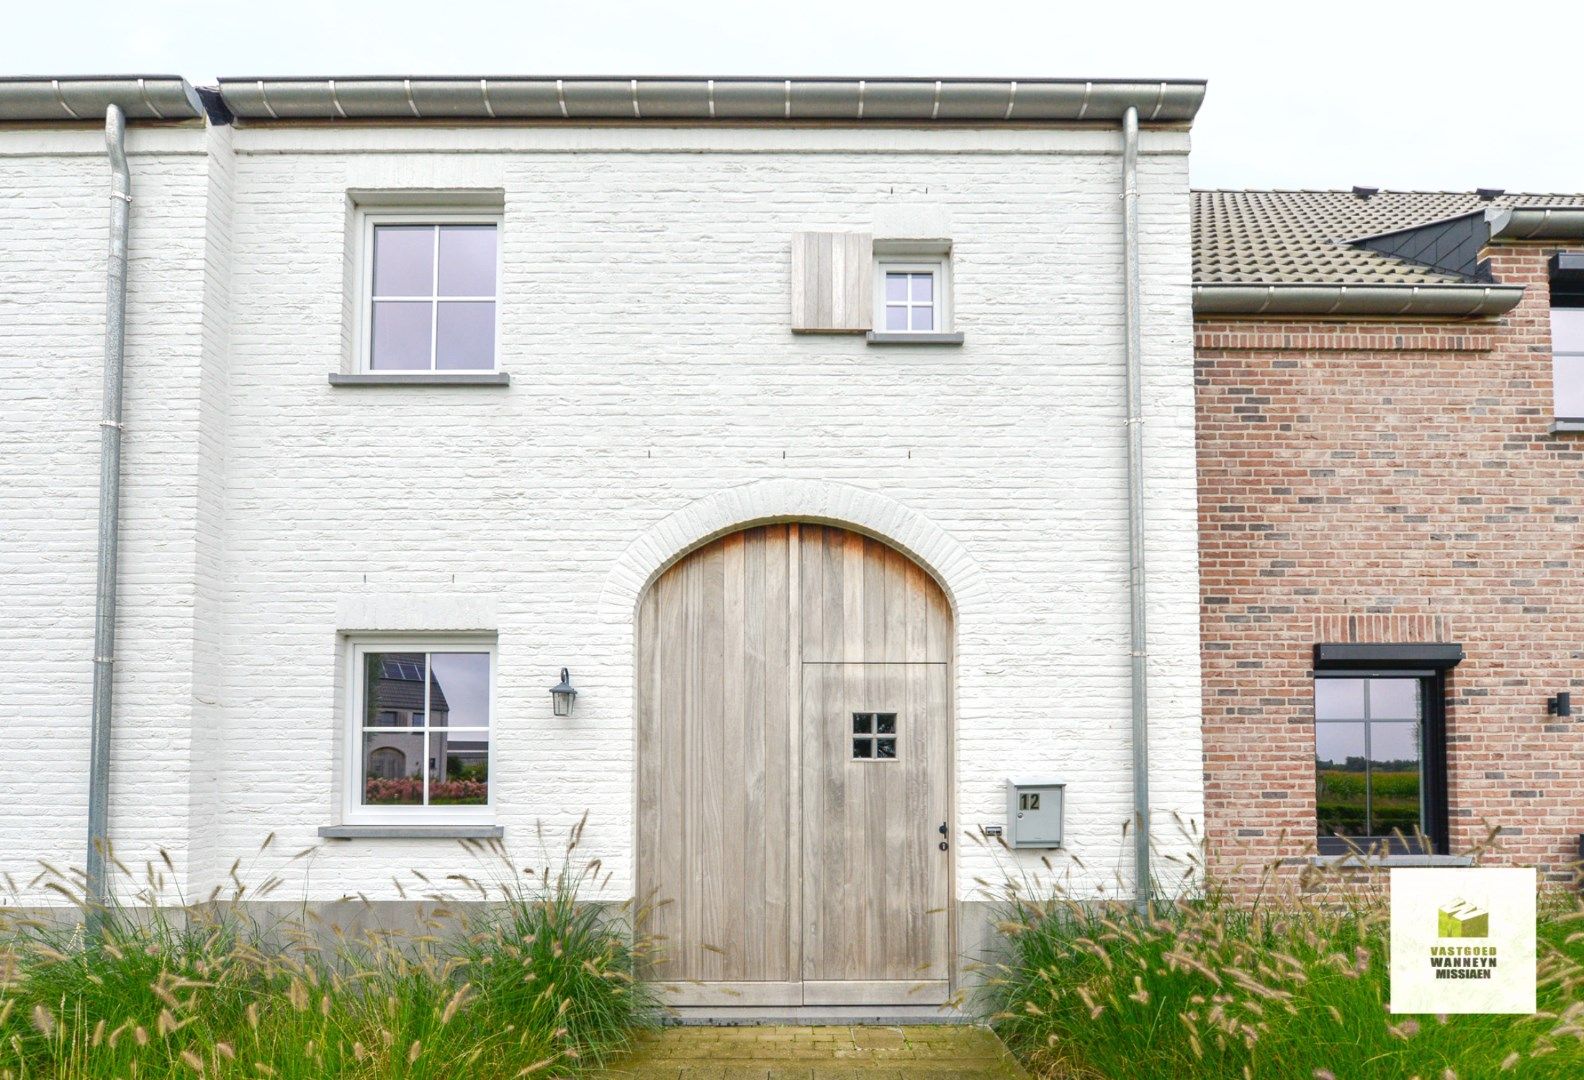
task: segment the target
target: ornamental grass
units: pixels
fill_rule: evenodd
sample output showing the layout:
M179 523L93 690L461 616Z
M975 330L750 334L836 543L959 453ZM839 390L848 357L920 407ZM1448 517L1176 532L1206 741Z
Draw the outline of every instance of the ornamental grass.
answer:
M1394 1015L1389 1011L1388 904L1382 876L1319 866L1285 874L1270 866L1258 896L1235 902L1202 878L1202 860L1184 876L1180 895L1142 912L1131 902L1079 902L1067 895L1049 861L1041 875L1016 875L994 889L1003 949L984 969L981 1002L999 1033L1035 1076L1052 1080L1200 1080L1347 1080L1351 1078L1465 1080L1503 1077L1569 1080L1584 1077L1584 904L1575 888L1543 894L1539 914L1538 1013L1523 1015Z
M46 868L41 884L98 919L98 935L85 933L83 918L69 925L14 918L0 925L0 1079L136 1077L363 1078L558 1077L580 1075L628 1046L634 1033L652 1022L654 1000L633 973L648 945L634 936L635 911L577 901L603 883L601 863L576 856L581 823L561 850L542 867L515 869L500 844L467 844L482 873L448 878L461 895L442 894L416 871L396 886L415 899L421 912L413 929L346 932L325 924L303 909L285 918L266 918L284 879L276 874L249 890L233 865L231 894L194 903L170 902L168 885L174 874L168 859L137 874L116 863L124 900L91 913L82 900L83 875Z

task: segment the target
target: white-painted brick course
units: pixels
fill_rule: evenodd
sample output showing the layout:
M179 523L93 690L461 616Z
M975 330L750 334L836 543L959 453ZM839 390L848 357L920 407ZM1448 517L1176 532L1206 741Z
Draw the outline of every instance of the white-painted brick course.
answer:
M499 634L496 815L521 863L534 857L536 822L556 836L588 811L585 850L605 857L616 895L631 888L633 851L632 602L658 568L710 534L765 518L815 517L854 525L906 548L939 577L957 606L957 825L998 822L1007 772L1052 771L1068 780L1068 839L1082 889L1112 888L1129 874L1130 759L1118 133L1098 130L293 127L134 129L123 567L112 822L118 854L133 865L168 849L188 894L204 894L271 832L286 853L317 845L317 827L337 822L344 714L339 635L352 630L487 629ZM0 132L0 416L9 450L0 465L0 675L20 700L1 750L0 866L25 886L40 859L80 865L84 844L105 228L105 163L86 132ZM1202 817L1186 135L1146 131L1141 167L1153 803L1163 852L1186 847L1170 816ZM348 192L394 188L503 190L502 388L338 388L326 376L347 366ZM788 333L790 238L797 229L859 230L920 216L950 223L959 348L871 348L859 337L801 337ZM450 841L328 841L288 871L287 896L395 898L394 873L467 870L470 859ZM573 718L552 719L546 690L566 665L581 691ZM957 844L959 896L994 866L979 848Z

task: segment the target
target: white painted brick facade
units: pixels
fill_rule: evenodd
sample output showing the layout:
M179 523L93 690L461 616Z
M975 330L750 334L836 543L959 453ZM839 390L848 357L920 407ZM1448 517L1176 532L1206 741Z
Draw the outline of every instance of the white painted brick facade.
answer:
M436 878L472 865L450 841L317 841L317 827L337 822L344 709L338 635L355 630L485 629L499 634L496 814L520 863L534 859L536 822L556 837L588 810L587 851L605 857L616 895L631 888L634 835L631 604L648 575L690 543L736 523L804 515L846 521L897 542L935 570L957 604L957 825L999 822L1006 773L1052 772L1068 780L1068 837L1081 889L1113 889L1129 872L1130 759L1118 133L1104 130L400 127L375 128L134 129L126 455L112 831L120 857L135 865L168 849L189 895L204 894L271 832L284 852L322 845L290 870L285 896L395 898L392 875L413 868ZM26 888L39 859L80 866L84 842L105 237L105 167L96 132L0 132L0 425L0 676L13 691L10 738L1 741L0 866ZM1146 131L1140 170L1147 427L1153 805L1163 852L1186 847L1171 816L1202 818L1186 134ZM503 387L337 389L326 376L347 366L348 192L391 188L504 190ZM788 333L790 238L797 229L865 230L912 209L951 224L959 349L869 348L860 337L799 337ZM969 899L995 867L976 847L957 844L957 894ZM566 665L581 692L574 717L552 719L546 690Z

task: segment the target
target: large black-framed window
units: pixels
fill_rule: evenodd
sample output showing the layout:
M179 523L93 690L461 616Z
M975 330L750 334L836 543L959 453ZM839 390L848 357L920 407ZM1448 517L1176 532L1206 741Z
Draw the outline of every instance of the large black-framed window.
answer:
M1393 854L1444 854L1448 850L1445 673L1462 655L1458 646L1436 645L1316 646L1314 726L1317 846L1321 854L1341 854L1355 849Z

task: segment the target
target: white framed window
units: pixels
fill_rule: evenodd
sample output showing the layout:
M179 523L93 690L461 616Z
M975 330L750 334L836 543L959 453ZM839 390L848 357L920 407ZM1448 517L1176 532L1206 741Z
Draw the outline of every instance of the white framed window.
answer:
M951 331L949 266L946 259L879 258L876 265L874 328L876 332L885 334L944 333Z
M433 371L494 371L497 366L499 332L500 214L457 212L365 212L361 213L361 251L359 343L360 369L367 372Z
M493 737L495 702L495 646L492 639L477 637L418 638L407 634L350 638L347 647L349 693L343 819L347 824L475 823L493 820Z

